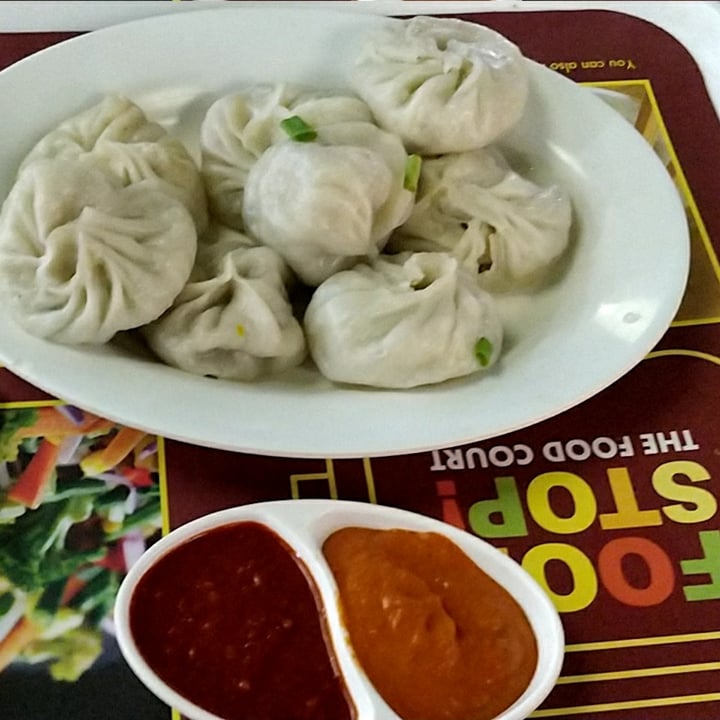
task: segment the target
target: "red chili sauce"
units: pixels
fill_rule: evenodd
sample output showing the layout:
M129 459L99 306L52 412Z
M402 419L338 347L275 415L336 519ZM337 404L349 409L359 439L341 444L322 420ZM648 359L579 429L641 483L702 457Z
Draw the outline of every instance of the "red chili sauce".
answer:
M394 530L378 530L348 527L331 534L322 547L337 582L341 611L355 654L371 682L389 705L403 720L490 720L511 705L526 689L537 666L537 648L534 633L521 607L507 591L485 573L453 542L441 534Z
M308 572L284 541L269 528L257 522L239 522L200 534L159 559L138 583L131 600L130 625L138 650L160 678L189 701L227 720L349 720L356 716L326 640L328 636L316 592Z

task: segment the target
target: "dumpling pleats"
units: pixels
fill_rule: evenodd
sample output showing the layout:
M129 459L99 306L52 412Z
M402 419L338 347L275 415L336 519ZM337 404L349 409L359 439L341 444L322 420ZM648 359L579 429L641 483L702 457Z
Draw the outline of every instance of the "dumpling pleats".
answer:
M456 260L446 253L414 253L380 258L373 263L360 265L331 277L316 290L307 309L304 321L311 355L321 372L332 381L389 388L406 388L440 382L478 372L492 366L500 354L503 330L493 298L477 286L472 277L461 268Z
M0 217L0 284L15 318L30 333L62 343L105 343L119 331L135 328L155 319L167 309L186 282L195 259L197 240L195 222L183 204L149 184L139 183L125 188L106 168L87 157L79 159L61 157L54 160L38 160L24 169L5 202Z

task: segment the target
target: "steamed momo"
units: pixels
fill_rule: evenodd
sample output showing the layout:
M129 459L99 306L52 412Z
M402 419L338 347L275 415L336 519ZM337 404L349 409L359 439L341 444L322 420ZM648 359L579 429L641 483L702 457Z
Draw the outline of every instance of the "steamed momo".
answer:
M212 212L217 219L230 227L240 230L244 229L242 213L244 189L250 169L264 151L273 144L288 138L279 125L282 120L297 114L314 128L340 123L356 121L372 122L371 112L364 102L355 97L311 90L287 84L250 86L239 92L225 96L214 102L208 110L201 126L202 171Z
M153 181L163 192L180 200L188 209L195 221L199 232L207 225L207 211L205 193L198 167L180 140L171 136L158 124L150 121L136 104L124 97L111 94L95 105L66 120L42 138L26 156L20 168L20 172L39 159L50 159L58 157L79 157L91 154L94 159L105 163L110 171L126 186L145 181Z
M168 308L187 280L196 255L197 235L193 219L183 204L159 190L156 184L145 181L126 187L102 164L88 157L36 160L20 173L0 212L0 287L16 320L31 334L68 344L108 342L119 331L134 328L154 320Z
M264 152L249 172L245 192L243 212L246 227L251 234L280 253L303 282L315 287L335 273L361 261L377 257L392 230L404 222L412 208L414 193L404 188L404 175L408 156L398 138L369 123L357 122L319 128L315 142L287 141L274 145Z
M277 253L270 248L253 245L251 240L232 230L222 228L211 242L201 242L197 263L190 280L176 299L173 305L161 318L142 329L149 345L164 362L191 373L233 380L248 381L299 365L307 355L303 330L293 315L285 285L290 276L287 266Z
M364 264L335 275L322 284L315 292L306 311L304 323L311 356L323 374L333 381L389 388L406 388L438 382L470 374L492 365L499 355L502 342L502 326L492 297L480 289L454 258L444 253L410 253L397 256L381 257L370 265Z
M381 126L400 135L410 151L425 154L459 152L488 145L517 123L524 110L528 92L528 66L519 49L502 35L486 27L456 19L419 16L408 20L391 19L367 39L354 65L351 86L367 102Z
M164 135L165 131L157 125L149 122L140 108L125 97L114 95L108 95L95 105L65 120L39 140L26 157L23 163L23 167L38 159L65 156L77 156L94 150L98 144L103 142L136 143L154 142Z
M447 251L457 257L467 269L476 274L479 284L489 291L504 291L529 288L544 280L569 246L572 209L568 196L556 186L541 187L515 173L496 149L486 149L423 160L416 203L410 218L393 236L388 245L389 251Z
M227 255L233 251L257 247L259 243L243 233L216 222L212 220L207 229L198 239L198 247L195 264L190 277L191 281L200 278L204 279L218 269ZM288 267L284 277L286 282L290 281L291 273ZM278 264L284 266L283 262Z

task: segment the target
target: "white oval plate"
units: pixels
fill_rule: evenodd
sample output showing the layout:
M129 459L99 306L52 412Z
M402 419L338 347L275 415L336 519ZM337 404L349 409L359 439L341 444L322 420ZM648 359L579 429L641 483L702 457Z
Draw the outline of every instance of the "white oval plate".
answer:
M597 393L634 367L661 337L674 317L685 287L689 263L688 231L682 203L665 169L639 134L592 93L542 66L532 64L532 93L526 117L507 140L507 146L523 157L524 168L535 180L559 182L572 196L576 217L576 241L570 264L559 282L541 293L503 300L500 307L507 321L507 347L499 364L489 373L407 392L337 387L305 367L259 383L245 384L195 377L155 362L130 347L63 347L29 336L0 311L0 360L20 376L57 397L124 424L193 443L260 454L305 457L349 457L400 454L475 441L518 429L560 413ZM113 92L131 96L153 117L191 142L204 112L214 98L248 82L282 80L320 87L345 88L347 71L365 33L388 19L355 11L236 6L141 20L93 32L37 53L0 73L0 97L5 98L0 119L0 198L10 189L17 165L36 140L62 120Z
M347 642L337 605L337 588L322 552L322 544L331 533L343 527L356 526L377 529L395 528L443 534L451 540L483 570L514 597L526 615L537 639L538 657L536 670L526 691L508 708L497 716L496 720L521 720L529 715L551 691L560 673L564 654L564 634L559 615L547 595L525 570L493 546L477 537L438 520L404 510L359 502L327 500L285 500L245 505L209 514L179 527L149 548L129 571L119 590L114 610L118 643L129 665L150 690L166 703L195 720L219 720L216 716L189 702L158 678L142 657L132 637L129 618L132 593L145 572L161 557L189 539L217 527L241 521L256 521L269 527L288 543L313 577L324 609L335 655L361 720L400 720L374 689L358 666Z

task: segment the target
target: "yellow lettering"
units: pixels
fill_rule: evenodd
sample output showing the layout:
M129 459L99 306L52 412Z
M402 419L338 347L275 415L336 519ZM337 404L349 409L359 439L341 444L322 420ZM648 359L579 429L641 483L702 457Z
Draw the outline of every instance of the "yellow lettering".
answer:
M530 483L527 490L527 498L528 508L532 516L538 525L551 532L562 534L569 534L576 533L586 530L595 520L597 509L597 503L591 487L580 477L570 472L548 472L537 476ZM555 488L561 488L568 492L572 501L572 512L565 517L558 515L551 506L550 493Z
M607 469L607 474L616 509L614 513L600 513L599 518L601 527L606 530L613 529L645 527L662 525L662 516L658 510L639 510L637 499L631 479L627 469L623 467Z
M679 476L694 483L710 480L710 475L704 466L694 461L678 460L665 463L656 469L652 477L652 484L657 493L662 497L668 500L676 500L677 504L667 505L662 508L663 513L674 522L685 524L703 522L713 517L717 511L717 501L711 492L704 488L686 484L678 481Z
M523 557L522 566L545 590L559 612L576 612L589 606L596 597L598 589L597 575L591 562L585 554L577 548L563 543L546 543L531 548ZM572 579L572 588L566 592L554 591L551 586L552 581L548 579L548 563L561 562L569 572Z

